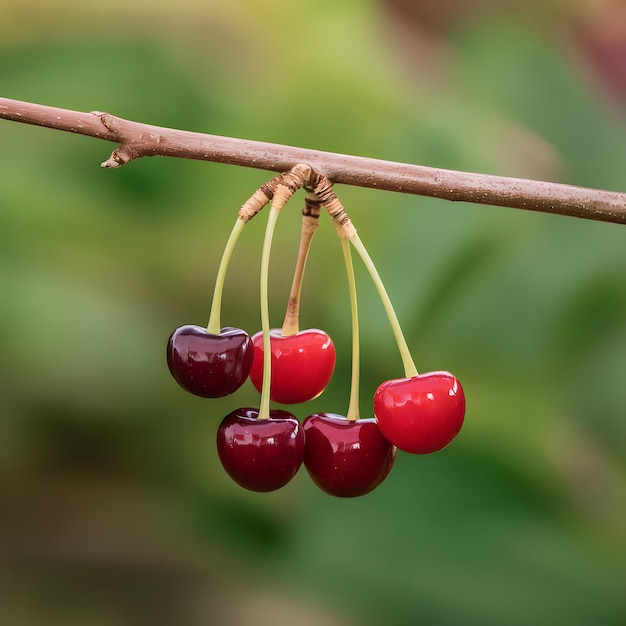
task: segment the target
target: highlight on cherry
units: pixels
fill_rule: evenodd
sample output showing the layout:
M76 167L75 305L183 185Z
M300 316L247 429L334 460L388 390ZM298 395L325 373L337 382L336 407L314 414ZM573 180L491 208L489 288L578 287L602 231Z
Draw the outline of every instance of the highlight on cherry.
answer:
M418 455L434 453L449 445L463 427L466 406L464 391L457 377L446 371L418 373L388 294L371 258L328 179L302 163L268 181L251 196L240 209L219 264L207 326L186 323L173 331L167 342L167 364L174 379L185 391L203 398L219 398L234 394L248 379L260 394L258 406L234 408L218 425L216 441L217 454L226 473L243 488L259 492L275 491L290 482L303 465L314 484L330 495L347 498L366 495L378 487L391 472L398 451ZM350 302L352 337L351 378L347 410L343 413L327 412L310 414L300 420L290 411L272 408L272 404L301 405L323 394L332 377L336 363L336 347L326 329L299 327L300 299L307 259L323 208L330 217L342 248ZM360 349L357 289L351 251L355 250L374 283L389 321L402 360L404 376L383 381L372 395L373 415L361 417L359 404L360 384ZM229 262L244 226L266 206L270 205L260 261L259 294L261 327L251 332L221 324L221 303ZM299 247L282 327L270 324L268 293L270 257L275 226L283 208L299 188L305 190Z

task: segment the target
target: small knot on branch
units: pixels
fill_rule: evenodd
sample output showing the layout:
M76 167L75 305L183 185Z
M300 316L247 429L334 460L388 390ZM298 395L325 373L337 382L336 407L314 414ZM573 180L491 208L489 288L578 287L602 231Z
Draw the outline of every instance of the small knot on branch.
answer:
M121 125L116 117L109 114L105 112L95 111L91 111L90 114L95 116L99 118L103 126L111 133L117 136L121 130Z
M134 159L135 155L132 150L125 146L119 146L106 161L101 164L101 167L111 169L118 168Z

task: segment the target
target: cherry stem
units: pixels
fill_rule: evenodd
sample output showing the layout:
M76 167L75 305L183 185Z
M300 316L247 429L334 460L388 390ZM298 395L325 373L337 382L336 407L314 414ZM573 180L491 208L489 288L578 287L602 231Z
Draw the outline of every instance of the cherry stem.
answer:
M273 236L277 220L283 207L299 186L288 179L295 176L291 171L285 174L286 180L282 180L276 185L268 218L263 245L261 258L260 289L261 324L263 340L263 378L258 419L270 419L271 379L271 343L268 292L270 256Z
M260 294L261 326L263 337L263 378L258 419L269 419L270 415L271 360L271 348L268 291L270 254L274 230L280 211L272 206L269 212L262 251L260 281Z
M351 310L352 338L352 365L351 382L349 406L346 418L351 421L355 421L360 418L359 401L360 367L360 344L356 282L352 258L350 244L343 231L337 224L335 224L341 239L342 247L349 287Z
M280 210L295 189L303 184L310 171L309 166L297 166L267 182L258 189L254 193L241 207L238 214L238 219L227 242L218 271L209 321L207 331L213 334L219 334L221 329L220 321L222 296L226 272L235 246L244 225L254 217L272 200L277 189L281 189L278 201L274 201L274 205Z
M374 283L388 317L402 360L406 377L409 378L419 375L410 353L407 343L403 334L396 314L390 299L378 272L370 256L358 235L355 233L349 237L350 241L362 259Z
M302 215L301 237L288 304L281 332L283 336L295 335L299 330L299 315L301 291L307 259L313 237L319 225L320 206L314 194L309 193L306 197Z
M239 217L234 226L225 247L219 266L214 289L211 311L207 327L207 332L216 335L220 335L221 326L220 322L221 316L221 307L224 284L228 267L234 248L246 222L245 220Z

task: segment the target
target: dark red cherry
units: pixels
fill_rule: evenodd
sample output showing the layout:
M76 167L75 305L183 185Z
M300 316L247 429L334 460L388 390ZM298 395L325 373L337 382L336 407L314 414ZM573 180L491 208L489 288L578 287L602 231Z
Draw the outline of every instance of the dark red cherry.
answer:
M259 410L252 408L240 408L227 415L219 426L217 434L217 450L222 465L231 478L241 486L252 491L263 492L273 491L284 486L294 477L302 463L305 439L303 428L297 419L289 412L280 410L271 410L269 419L258 419Z
M326 333L317 329L304 330L292 335L282 336L280 329L272 329L270 336L272 373L271 378L270 394L273 401L284 404L294 404L308 401L320 395L329 383L335 366L336 356L334 344ZM263 379L263 334L259 332L252 337L254 348L254 360L250 374L250 378L257 389L261 390Z
M218 398L233 393L244 383L249 374L254 355L252 340L246 332L238 328L227 327L222 328L219 335L209 333L206 328L194 325L186 325L178 328L170 336L167 347L167 362L171 373L177 382L186 390L193 394L207 398Z
M459 381L450 372L431 372L409 378L390 380L380 385L374 395L374 413L381 431L387 439L401 450L411 453L421 454L435 452L446 446L459 432L463 424L465 412L465 398L463 389Z
M386 478L394 463L397 449L383 437L374 418L354 420L350 420L340 415L325 413L319 413L308 416L304 422L305 441L304 464L313 481L325 492L340 497L351 497L365 495L374 489Z

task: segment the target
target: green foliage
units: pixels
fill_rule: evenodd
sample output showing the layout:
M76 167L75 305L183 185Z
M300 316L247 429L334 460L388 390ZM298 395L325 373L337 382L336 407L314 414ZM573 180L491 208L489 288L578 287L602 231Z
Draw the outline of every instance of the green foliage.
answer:
M0 470L12 479L0 491L5 501L37 484L47 493L81 479L92 493L105 483L141 502L157 493L140 515L117 500L102 509L101 526L83 526L87 543L121 546L129 528L157 539L139 543L139 560L164 559L176 576L179 555L195 554L219 570L223 585L255 587L259 579L352 624L621 624L626 611L623 582L626 578L626 385L626 251L622 227L498 208L463 205L360 189L337 188L388 288L420 370L450 369L463 381L468 401L466 426L451 448L425 459L400 454L396 467L381 488L361 500L338 501L316 491L303 470L284 491L263 496L242 491L224 476L213 448L217 424L232 408L259 403L249 383L232 398L207 402L186 396L169 378L164 357L167 335L181 323L206 323L217 263L240 204L271 174L214 164L146 158L113 172L98 169L114 146L95 140L0 121ZM55 24L32 37L18 29L0 45L2 96L81 110L96 109L154 124L466 170L551 179L624 190L625 126L584 83L578 70L542 32L507 19L459 26L450 39L449 79L435 84L399 66L370 4L353 2L270 5L263 11L254 3L182 3L177 17L159 5L148 24L134 8L117 29L100 27L89 37L89 9L55 36ZM327 392L296 412L346 411L349 385L349 306L340 248L328 220L323 221L312 251L304 287L302 325L326 328L338 344L338 371ZM362 415L371 414L371 396L379 382L403 374L382 307L363 269L357 266L363 338ZM258 330L258 266L264 216L247 226L234 256L224 296L223 322ZM298 240L298 198L278 223L270 288L273 324L281 324ZM36 496L14 515L45 519ZM85 506L67 510L66 527L79 527ZM45 523L32 533L39 547L54 534ZM57 550L60 561L77 559L72 542ZM176 603L170 592L153 601Z

